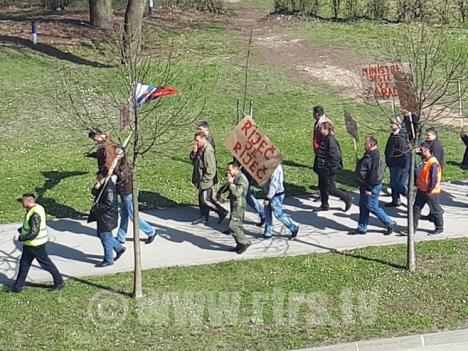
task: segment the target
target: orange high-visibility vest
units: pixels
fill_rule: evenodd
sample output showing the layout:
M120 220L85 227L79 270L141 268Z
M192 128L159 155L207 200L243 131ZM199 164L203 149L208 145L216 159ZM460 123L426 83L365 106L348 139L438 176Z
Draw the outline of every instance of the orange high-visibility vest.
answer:
M419 172L417 176L416 183L418 189L423 192L428 192L429 186L431 182L431 176L430 171L432 164L436 163L439 166L437 174L437 183L433 190L432 188L431 194L439 194L441 190L440 186L441 182L441 168L439 163L436 157L431 156L423 165Z

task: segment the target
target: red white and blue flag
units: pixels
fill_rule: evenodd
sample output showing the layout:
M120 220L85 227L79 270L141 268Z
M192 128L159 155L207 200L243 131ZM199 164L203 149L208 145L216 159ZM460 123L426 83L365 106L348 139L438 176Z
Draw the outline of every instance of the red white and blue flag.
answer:
M164 96L176 94L176 90L170 87L157 87L154 85L146 85L136 82L135 87L136 105L140 106ZM133 119L132 103L130 102L122 106L120 117L120 130L122 130L129 126L130 123Z
M153 101L163 96L171 95L176 93L176 90L170 87L157 87L154 85L146 85L136 82L136 105L142 105L149 102Z

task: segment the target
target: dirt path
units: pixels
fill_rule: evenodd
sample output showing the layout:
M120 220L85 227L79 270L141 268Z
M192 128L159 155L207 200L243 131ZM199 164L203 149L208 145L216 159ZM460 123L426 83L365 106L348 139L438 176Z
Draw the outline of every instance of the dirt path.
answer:
M269 16L254 8L241 8L234 11L235 15L229 22L230 28L239 31L249 38L251 27L253 31L253 45L267 63L278 66L293 74L306 79L311 77L333 86L358 89L360 77L356 72L361 62L359 58L350 54L344 55L342 50L315 45L308 40L292 37L286 33L288 29L297 24L297 20L286 16Z
M298 77L306 80L312 78L311 84L320 81L334 87L341 88L348 88L342 90L345 97L361 100L359 94L363 90L359 73L359 67L368 63L365 59L342 49L330 47L324 47L323 43L315 43L310 40L305 40L288 34L288 29L300 24L298 19L286 16L267 15L259 10L251 7L244 7L234 10L234 14L229 21L230 28L240 32L249 38L251 27L253 36L253 45L266 63L276 66ZM443 115L437 118L437 123L460 126L460 118L457 112L444 109ZM425 111L429 115L436 113L441 107L436 107L431 111Z

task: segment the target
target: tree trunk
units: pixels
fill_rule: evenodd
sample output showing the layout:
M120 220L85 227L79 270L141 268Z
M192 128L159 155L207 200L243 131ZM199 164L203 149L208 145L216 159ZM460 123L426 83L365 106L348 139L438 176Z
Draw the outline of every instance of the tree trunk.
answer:
M140 244L139 223L139 214L138 191L137 173L136 160L136 155L133 159L132 182L133 205L134 213L133 223L134 245L134 283L133 298L139 298L143 297L142 282L141 252ZM134 140L137 140L135 136Z
M141 32L144 14L147 2L146 0L128 0L127 9L126 8L124 27L123 50L123 59L127 61L136 57L138 57L139 53L141 38Z
M90 16L90 24L95 27L98 28L108 29L112 28L113 17L112 4L112 0L89 0Z
M408 203L407 208L408 224L407 231L408 229L407 246L407 268L410 272L414 272L416 267L415 253L414 236L414 219L413 215L414 199L415 195L414 190L416 152L414 142L413 145L410 156L410 169L408 189L408 197L407 195Z

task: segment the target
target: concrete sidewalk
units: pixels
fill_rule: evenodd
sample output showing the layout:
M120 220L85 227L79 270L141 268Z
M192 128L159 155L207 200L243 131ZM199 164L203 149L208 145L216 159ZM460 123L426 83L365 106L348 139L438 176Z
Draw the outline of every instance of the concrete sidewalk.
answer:
M258 217L252 213L247 214L246 234L251 238L253 245L241 256L226 250L235 245L232 236L220 233L227 228L227 221L218 226L216 218L211 218L209 227L202 225L191 225L191 221L198 216L198 209L189 207L160 210L142 214L142 216L161 230L161 235L150 245L146 245L142 242L142 260L144 269L172 266L184 266L214 263L222 261L306 254L317 252L339 251L362 247L406 243L406 238L395 234L383 236L384 228L372 215L368 235L349 236L346 232L357 227L358 209L356 204L359 195L355 195L355 203L347 214L342 212L343 203L331 200L331 210L327 212L312 212L313 208L320 205L307 197L292 197L287 199L285 209L303 229L295 241L288 241L289 232L275 219L275 234L272 239L262 239L262 230L253 224L258 221ZM51 241L48 245L48 250L52 258L64 275L77 277L109 274L120 272L133 271L133 248L131 234L127 243L128 250L115 265L104 268L96 268L95 264L102 260L103 251L99 240L96 236L95 223L89 225L83 220L59 219L48 222ZM415 240L436 240L468 236L468 181L443 184L442 205L445 211L445 232L435 238L425 235L433 228L433 224L423 220ZM16 274L22 245L13 240L19 224L0 225L0 284L10 283ZM398 222L398 232L405 227L405 207L388 209L388 213ZM28 278L30 282L51 281L49 274L37 268L37 264L31 270ZM382 202L388 202L390 197L382 197Z
M298 350L295 351L464 351L468 350L468 329L461 330L449 331L425 334L391 338L370 340L322 347L317 347Z

